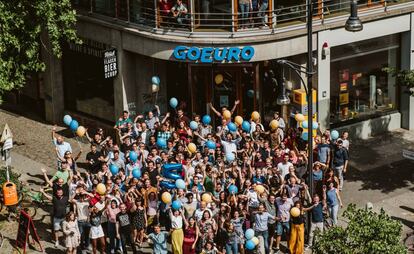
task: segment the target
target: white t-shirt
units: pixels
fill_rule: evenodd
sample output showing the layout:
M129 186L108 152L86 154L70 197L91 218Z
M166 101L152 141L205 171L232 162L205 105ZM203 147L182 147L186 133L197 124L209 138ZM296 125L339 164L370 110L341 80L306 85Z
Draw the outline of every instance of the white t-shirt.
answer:
M293 164L289 162L288 161L285 165L283 162L279 162L281 163L278 163L277 168L280 170L282 177L283 180L285 177L289 172L289 167L293 166Z

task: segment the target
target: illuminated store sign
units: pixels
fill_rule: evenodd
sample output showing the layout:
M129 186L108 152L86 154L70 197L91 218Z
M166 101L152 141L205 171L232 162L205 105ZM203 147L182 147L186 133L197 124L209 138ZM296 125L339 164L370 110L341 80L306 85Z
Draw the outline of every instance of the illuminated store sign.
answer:
M242 47L216 48L208 47L204 48L194 47L181 46L177 46L173 52L173 57L175 60L179 60L197 62L203 63L224 62L246 62L251 60L254 55L255 51L253 47L249 46Z

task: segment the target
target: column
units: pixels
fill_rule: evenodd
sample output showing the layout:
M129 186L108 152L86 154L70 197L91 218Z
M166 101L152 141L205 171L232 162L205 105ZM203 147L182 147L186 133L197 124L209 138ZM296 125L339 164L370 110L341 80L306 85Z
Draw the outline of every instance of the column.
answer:
M330 119L330 55L323 55L322 49L325 42L328 42L328 35L329 31L322 31L318 33L318 66L317 64L318 72L317 71L318 79L318 91L317 95L318 105L318 122L319 120L321 130L329 129ZM328 48L329 50L329 43Z

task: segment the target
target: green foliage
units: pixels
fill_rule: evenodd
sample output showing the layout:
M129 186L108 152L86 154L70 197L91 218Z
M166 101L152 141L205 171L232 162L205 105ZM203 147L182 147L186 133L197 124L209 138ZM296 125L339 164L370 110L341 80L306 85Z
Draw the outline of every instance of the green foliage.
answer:
M16 188L19 190L21 186L20 187L20 182L19 180L20 174L17 173L13 171L13 168L9 168L9 171L10 181L16 184ZM6 168L4 167L0 167L0 190L1 190L3 185L7 180L6 172Z
M40 47L44 46L40 37L42 32L49 37L52 48L52 53L58 57L62 55L61 44L62 41L70 41L80 43L80 41L77 37L75 28L76 20L76 14L71 5L70 0L0 0L0 103L1 101L1 96L4 92L21 87L25 84L26 79L31 73L45 70L45 65L40 59Z
M317 240L313 248L313 253L318 254L370 254L385 253L402 254L407 252L401 241L402 226L400 222L391 218L382 208L379 214L371 210L361 209L356 208L356 205L351 204L344 213L344 217L349 220L348 224L346 228L338 227L333 227L322 233L317 233L315 237Z
M397 79L397 84L401 86L404 86L408 88L408 90L407 92L412 96L414 96L414 70L399 70L395 68L383 68L383 72L384 71L390 74Z

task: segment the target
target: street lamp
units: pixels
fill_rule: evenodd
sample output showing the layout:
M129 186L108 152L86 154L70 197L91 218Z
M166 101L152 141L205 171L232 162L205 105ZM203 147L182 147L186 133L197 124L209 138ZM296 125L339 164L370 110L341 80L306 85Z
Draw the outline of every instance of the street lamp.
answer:
M349 17L347 21L346 20L345 29L348 31L353 32L357 32L362 30L363 29L363 25L361 21L358 16L357 9L358 9L357 4L357 0L352 0L351 5L351 12Z

